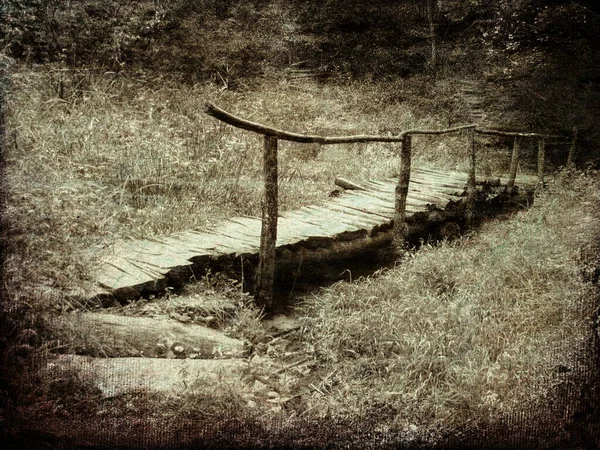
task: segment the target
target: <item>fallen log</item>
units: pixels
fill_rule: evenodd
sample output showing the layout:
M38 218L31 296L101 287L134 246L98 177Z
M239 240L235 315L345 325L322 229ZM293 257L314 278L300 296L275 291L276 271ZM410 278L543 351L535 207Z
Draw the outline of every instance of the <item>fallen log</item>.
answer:
M70 341L78 342L77 347L68 350L77 354L108 357L122 357L141 356L157 358L232 358L246 356L250 348L242 341L230 338L220 331L195 324L184 324L165 316L153 317L134 317L100 313L73 313L59 318L55 327L58 333L71 338Z
M346 190L366 190L366 189L358 184L344 178L339 177L335 179L335 185L341 187Z

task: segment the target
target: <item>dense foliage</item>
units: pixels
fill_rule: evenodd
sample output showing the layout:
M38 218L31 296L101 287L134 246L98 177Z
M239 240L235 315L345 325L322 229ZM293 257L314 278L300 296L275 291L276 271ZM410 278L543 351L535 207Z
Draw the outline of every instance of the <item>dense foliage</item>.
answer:
M211 79L226 88L235 88L248 77L278 74L291 66L309 68L328 75L336 74L377 80L418 75L435 78L471 79L486 83L480 100L489 107L498 109L497 125L570 133L574 126L580 129L584 147L599 142L596 106L599 102L600 58L600 8L592 1L527 0L488 2L480 0L410 0L357 2L352 0L174 0L82 0L77 2L57 0L8 0L2 5L3 24L0 37L8 56L36 63L59 62L70 68L92 67L102 70L145 69L191 81Z

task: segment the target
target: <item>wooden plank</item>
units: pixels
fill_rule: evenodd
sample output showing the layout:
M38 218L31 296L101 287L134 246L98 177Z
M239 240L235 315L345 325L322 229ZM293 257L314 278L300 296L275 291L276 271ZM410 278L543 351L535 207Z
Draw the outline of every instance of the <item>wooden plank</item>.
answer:
M415 199L424 202L428 203L443 204L444 208L448 202L453 201L457 201L461 199L461 197L446 194L429 192L430 193L426 193L416 190L410 190L408 196L409 199Z
M177 239L191 248L198 248L196 243L201 242L205 245L210 242L211 248L205 250L212 250L212 252L209 251L205 254L211 254L244 253L250 251L258 245L235 237L229 237L218 234L209 234L192 231L177 233ZM200 247L200 251L204 248Z
M461 199L460 197L452 194L458 190L462 191L465 186L458 185L447 188L444 187L440 188L427 184L424 179L417 178L411 178L411 183L409 189L409 193L414 192L421 193L427 195L439 195L439 194L447 196L451 200ZM376 185L370 184L374 182L370 181L365 184L372 190L376 190L380 192L395 193L396 179L386 179L385 182L379 183Z
M306 225L307 224L315 228L319 236L330 236L332 231L330 226L335 226L335 222L330 222L329 217L324 217L320 214L315 212L312 208L313 205L309 205L294 211L285 212L285 220L292 221L288 229L292 228L294 222L298 221Z
M195 256L195 252L186 251L184 254L181 250L174 254L169 247L167 248L162 245L151 250L147 243L142 242L140 247L136 247L134 243L129 243L127 247L120 249L119 257L122 257L137 261L142 261L151 266L161 269L169 269L173 267L191 265L189 258Z
M421 176L433 178L437 178L444 181L450 181L456 183L462 183L466 182L467 178L467 174L465 173L451 171L445 172L423 168L413 169L412 175L417 176Z
M294 221L298 223L298 227L302 230L302 235L306 237L330 237L336 234L346 231L345 226L331 217L331 210L327 216L315 211L309 206L307 206L298 211L298 213L293 215ZM288 228L288 233L293 234L296 226L292 223Z
M358 192L358 191L349 196L341 196L330 200L331 203L336 204L342 204L351 207L365 210L365 212L384 210L394 210L394 202L377 199L373 196L369 196L367 192L363 191Z
M353 194L357 196L362 199L369 198L373 198L373 204L376 205L380 204L388 206L393 206L394 202L393 196L388 193L385 194L383 193L371 190L365 190L360 192L360 194L357 193Z
M363 229L369 231L375 226L381 224L381 219L370 216L355 210L351 210L347 209L338 211L334 211L329 208L314 206L310 208L324 215L329 215L334 220L346 227L344 231L349 232L357 231Z
M205 252L208 254L215 253L216 241L218 237L218 234L212 231L204 231L200 232L192 230L182 232L174 233L168 236L163 237L159 240L167 245L184 248L190 251Z
M231 219L230 218L230 222L239 224L244 226L254 235L260 236L261 226L261 219L256 218L252 217L235 217Z
M461 193L465 191L465 186L458 187L458 186L441 183L435 184L430 181L432 180L426 180L417 178L415 179L411 179L412 186L418 185L418 189L422 191L429 192L439 192L451 195L456 195Z
M408 193L407 201L412 205L419 207L432 203L438 204L441 203L446 204L450 201L456 201L462 198L458 196L429 190L418 189L419 183L412 183ZM380 198L390 198L391 191L385 194L379 190L380 193L373 195Z
M465 174L458 172L442 172L434 170L422 168L418 168L413 170L412 176L420 176L420 175L432 178L436 178L440 179L444 181L452 181L458 184L462 184L467 182L468 178L467 174Z
M141 278L162 276L163 274L158 268L146 265L142 262L122 256L115 256L104 262L107 265L115 267L124 272Z
M433 202L438 203L442 198L446 204L450 201L456 201L461 199L461 197L457 196L430 190L423 189L420 184L413 184L409 188L408 198L429 202ZM377 195L383 198L391 198L389 194L393 194L395 187L392 183L386 183L386 185L381 185L376 188L378 189L372 189L372 185L369 182L364 184L369 190L369 192L374 191L378 193Z
M173 247L160 242L153 241L146 239L141 239L143 240L128 241L121 242L114 246L114 254L123 255L127 255L128 252L134 252L149 255L162 255L166 253L176 256L182 256L191 252L182 249Z
M332 236L327 233L323 233L314 225L298 220L293 225L283 226L285 225L280 223L277 241L277 246L292 245L305 241L311 238L328 238Z
M388 197L380 196L370 191L362 193L366 199L373 198L377 200L377 204L381 205L385 207L390 207L393 205L392 198ZM418 210L421 209L426 209L426 206L432 202L430 202L421 200L410 196L410 189L407 198L407 206L411 206Z
M377 216L382 217L388 220L394 216L394 208L390 206L380 205L368 205L365 201L360 202L356 201L348 201L345 199L339 198L334 202L332 204L341 206L359 211L364 213Z
M358 216L350 213L352 210L344 207L340 208L336 208L330 203L322 205L311 205L306 208L316 217L320 218L322 226L326 227L333 231L330 235L337 235L346 232L352 232L360 230L363 226L367 226L371 227L374 219L379 223L379 219L371 217L369 221L369 217L363 213L360 213L363 220L360 224L353 218Z
M430 189L445 188L451 189L455 191L461 191L465 189L466 183L462 184L452 183L452 181L446 180L439 178L435 178L424 176L418 175L411 179L411 181L425 185L429 186Z
M246 245L250 245L258 247L260 242L260 235L250 235L248 231L236 224L226 224L221 231L220 235L223 237L232 238L230 239L238 240Z
M344 205L328 203L327 206L328 209L344 214L351 214L355 213L370 219L371 218L382 224L388 222L393 219L392 215L388 213L379 214L372 211L364 211L364 209L352 208ZM407 213L411 214L422 210L413 206L409 206L411 207L407 207Z
M193 252L197 255L199 254L214 255L220 254L216 249L216 242L212 242L210 246L206 244L201 246L196 243L193 238L189 237L185 237L181 235L171 235L164 238L164 242L174 247L176 247L182 250Z
M332 205L328 204L330 205L324 206L315 205L308 207L313 210L319 211L323 214L335 214L334 218L343 220L346 217L351 218L354 220L358 220L362 223L369 225L374 225L381 224L382 222L381 218L370 214L365 214L364 212L344 207L340 207L336 205Z
M338 232L343 232L343 226L337 221L332 219L331 215L332 211L329 211L329 215L324 215L314 211L311 206L305 207L294 216L294 223L299 223L303 232L303 236L314 237L329 237ZM288 229L293 233L293 222Z
M409 204L418 208L425 207L433 201L440 202L441 199L438 197L428 196L429 201L419 198L419 194L415 194L413 190L409 190L407 198L407 205ZM393 198L389 194L387 195L373 191L364 191L364 195L383 201L383 202L392 204Z
M420 192L444 193L448 195L452 195L458 191L462 192L464 190L464 186L460 187L456 185L449 185L446 183L441 184L437 183L434 184L424 179L416 177L411 179L409 190L416 190ZM390 191L393 192L395 188L396 180L394 179L386 179L386 187L388 190L390 185L395 187Z
M331 235L331 230L328 230L323 224L323 219L311 216L311 214L306 207L301 210L288 213L284 216L280 216L280 224L281 232L288 238L295 235L302 238L313 237L327 237Z
M230 232L246 236L252 238L260 238L261 229L260 222L251 226L232 220L224 223L220 230L220 234L226 234Z
M124 259L120 258L115 263L107 262L100 267L96 280L100 285L114 291L125 288L131 288L135 289L140 288L146 284L155 282L163 278L161 274L150 274L144 271L140 271L138 268L127 263L123 263Z

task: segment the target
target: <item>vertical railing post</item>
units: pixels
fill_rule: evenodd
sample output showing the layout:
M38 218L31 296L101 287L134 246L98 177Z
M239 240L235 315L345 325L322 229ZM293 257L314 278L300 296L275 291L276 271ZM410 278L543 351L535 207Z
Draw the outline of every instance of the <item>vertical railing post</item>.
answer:
M545 154L546 142L544 138L540 138L538 141L538 163L537 172L538 178L540 183L544 183L545 160Z
M468 169L467 192L467 202L466 213L467 225L469 228L473 227L474 221L474 216L477 192L476 187L476 163L475 130L470 128L467 132L468 148L468 156L469 164Z
M574 158L577 144L578 132L578 131L577 127L574 127L573 130L571 143L568 154L566 166L571 166L573 163Z
M512 193L514 189L520 154L520 137L516 136L514 140L510 168L509 178L507 184L507 192Z
M262 224L259 259L255 292L257 303L266 309L271 309L273 305L273 294L275 271L275 260L277 233L278 203L278 170L277 163L278 141L277 137L265 135L264 140L263 167L264 185L264 198L262 208Z
M394 228L393 232L394 236L394 240L396 244L402 246L404 245L405 231L406 205L410 179L411 165L411 147L412 139L410 134L404 134L401 143L400 168L399 180L395 190L395 213Z

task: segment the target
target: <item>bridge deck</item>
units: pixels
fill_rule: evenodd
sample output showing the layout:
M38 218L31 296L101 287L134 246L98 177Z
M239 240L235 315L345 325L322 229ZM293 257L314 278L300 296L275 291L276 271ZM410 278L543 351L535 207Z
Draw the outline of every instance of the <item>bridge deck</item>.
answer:
M259 253L261 229L261 219L252 217L239 217L231 219L208 231L183 231L166 236L134 241L125 241L115 244L104 258L98 270L97 282L100 288L100 294L121 298L132 298L145 292L162 290L173 279L187 273L191 277L193 264L201 259L217 258L226 255L250 255ZM351 190L345 191L318 204L291 211L281 213L278 220L277 247L295 246L317 240L346 241L356 236L372 236L384 227L389 227L394 217L395 190L397 178L363 183L364 190ZM406 210L407 218L418 212L426 211L431 204L444 210L450 201L461 201L467 182L467 173L443 172L413 168L411 178Z

